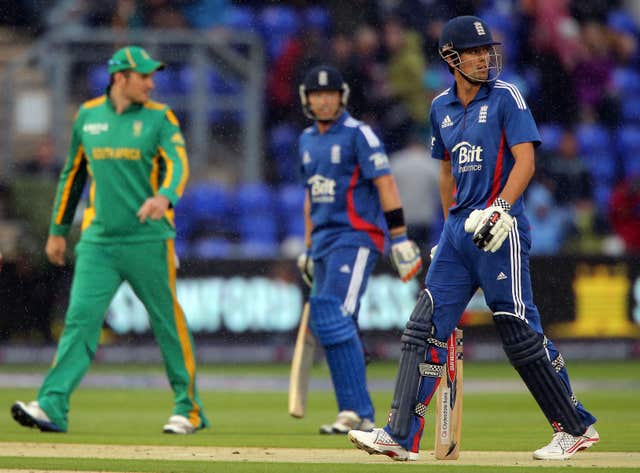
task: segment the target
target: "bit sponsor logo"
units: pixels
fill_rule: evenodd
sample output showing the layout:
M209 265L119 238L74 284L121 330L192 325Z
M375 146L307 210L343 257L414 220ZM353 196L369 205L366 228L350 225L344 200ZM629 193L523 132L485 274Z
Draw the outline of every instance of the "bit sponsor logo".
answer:
M335 200L335 193L336 181L318 174L314 174L307 182L310 187L311 200L315 203L333 203Z

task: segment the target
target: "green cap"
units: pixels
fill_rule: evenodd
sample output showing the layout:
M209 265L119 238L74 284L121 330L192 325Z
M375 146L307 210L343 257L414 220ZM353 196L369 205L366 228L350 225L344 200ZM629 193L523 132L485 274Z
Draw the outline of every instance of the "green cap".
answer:
M130 70L143 74L147 74L160 69L163 69L165 65L151 58L149 54L142 48L138 46L127 46L116 51L109 61L108 66L109 73L112 74L119 71Z

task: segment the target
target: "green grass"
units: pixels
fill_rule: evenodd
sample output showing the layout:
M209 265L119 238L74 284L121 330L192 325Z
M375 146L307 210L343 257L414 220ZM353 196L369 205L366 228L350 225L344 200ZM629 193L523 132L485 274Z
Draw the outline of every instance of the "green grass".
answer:
M640 380L640 360L630 361L612 361L602 362L582 361L578 362L569 360L568 365L572 379L606 380ZM226 365L204 364L198 366L199 373L206 374L228 375L287 376L291 365L283 363L278 364L254 364ZM507 361L502 362L465 362L464 369L464 379L517 379L518 375ZM90 369L90 373L138 373L153 374L164 373L163 367L159 365L129 364L93 364ZM373 379L395 379L397 367L397 362L372 362L368 368L368 378ZM48 366L40 364L12 364L10 365L0 365L0 373L45 373ZM313 367L312 376L323 377L328 377L328 369L325 363L318 363Z
M169 390L135 389L91 389L82 387L73 395L68 434L44 434L18 426L9 418L8 408L15 399L29 400L35 397L35 389L0 389L0 406L5 406L5 419L0 424L0 442L49 442L98 444L247 447L332 448L352 448L344 437L321 436L317 434L318 426L334 418L336 409L333 394L328 392L311 392L306 419L297 420L287 416L287 398L284 392L251 393L206 391L201 394L212 427L192 436L168 436L160 433L161 425L171 413L172 399ZM466 393L464 399L463 450L485 450L530 451L550 440L550 430L532 398L526 393ZM601 452L640 451L640 404L637 391L611 390L606 389L606 380L638 380L639 362L630 363L576 364L570 368L575 379L603 380L602 391L579 392L579 397L599 418L598 429L603 439L596 448ZM383 471L399 466L394 463L367 466L359 465L228 463L131 460L55 459L0 457L0 468L63 469L148 472L192 471L259 472L327 472ZM515 379L516 375L507 364L466 363L464 379ZM200 373L287 375L288 365L248 366L232 367L203 366ZM438 464L438 470L524 472L530 468L468 467ZM94 366L91 372L163 372L160 367L132 367ZM392 392L372 392L379 422L385 418ZM395 377L395 364L374 364L371 369L370 378L391 379ZM2 366L0 372L41 372L46 368L41 366L22 367ZM423 439L422 450L430 450L433 441L431 412L427 420L428 430ZM326 366L315 367L314 376L326 376ZM566 467L550 467L543 472L564 471ZM580 473L597 470L578 468ZM616 472L625 469L607 469Z

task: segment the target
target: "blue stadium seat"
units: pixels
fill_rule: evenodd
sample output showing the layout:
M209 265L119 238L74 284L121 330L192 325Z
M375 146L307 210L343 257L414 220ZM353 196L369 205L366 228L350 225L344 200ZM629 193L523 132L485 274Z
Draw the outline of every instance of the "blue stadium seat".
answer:
M277 194L278 210L280 218L283 239L290 237L304 237L304 205L305 187L299 184L288 184L280 187Z
M598 210L601 214L606 215L609 213L609 205L613 187L612 184L608 183L604 181L596 182L596 183L593 189L593 196L594 202Z
M320 30L327 32L329 31L331 24L331 18L329 12L325 8L317 6L312 6L305 9L303 13L303 20L306 27L314 28Z
M629 96L635 96L640 95L640 71L631 67L616 67L613 72L613 86L626 97Z
M611 152L612 148L610 135L606 128L598 124L586 124L586 123L579 126L576 131L576 138L580 152L585 155L594 152L603 152L601 151Z
M199 239L192 245L191 254L198 259L210 259L227 258L232 256L234 245L226 239L222 237L208 237Z
M227 9L224 17L223 24L228 27L236 30L255 31L257 27L257 19L255 13L250 7L235 5L230 5Z
M267 184L255 183L246 183L237 187L234 211L236 218L237 230L244 251L248 252L252 256L263 256L277 252L278 244L278 223L273 192Z
M561 140L563 132L563 127L559 125L555 124L542 124L538 126L542 142L540 146L540 151L545 151L552 152L557 150Z
M640 95L631 95L624 97L621 105L623 121L627 122L640 123Z
M298 181L300 177L299 160L297 150L297 143L299 132L293 125L286 123L282 123L272 128L269 132L269 150L271 157L274 161L274 165L277 170L277 175L281 182L291 183Z
M192 229L192 233L199 231L206 233L215 232L220 232L224 233L229 231L229 218L231 207L231 195L229 191L223 184L216 182L202 182L187 187L182 199L178 202L176 210L178 214L184 214L183 218L191 220Z
M264 8L260 14L260 29L266 41L268 57L272 59L278 56L281 52L288 39L297 33L301 27L301 21L294 9L290 7L281 5L271 5Z
M619 154L620 156L625 176L635 176L640 175L640 125L625 125L618 133L617 137Z
M92 97L99 96L105 93L105 91L109 83L109 77L108 66L100 64L101 65L93 65L89 66L87 74L87 85L89 92Z
M252 213L273 212L274 204L274 196L272 190L267 184L259 183L246 183L238 186L236 190L236 197L237 211L240 213Z

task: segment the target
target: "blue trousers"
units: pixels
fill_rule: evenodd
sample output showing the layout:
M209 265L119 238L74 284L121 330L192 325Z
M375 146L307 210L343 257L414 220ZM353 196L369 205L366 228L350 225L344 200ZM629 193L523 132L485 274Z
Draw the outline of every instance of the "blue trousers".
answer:
M325 257L314 259L314 281L310 300L311 310L311 326L323 347L331 374L339 411L348 410L354 411L362 418L374 420L374 410L367 387L364 352L357 330L357 316L360 306L360 299L366 288L367 282L378 258L378 253L363 247L346 247L335 249Z
M514 227L500 249L494 253L484 251L476 247L472 240L472 234L464 231L464 222L470 211L453 214L446 220L437 251L429 268L425 283L433 298L434 304L433 321L436 339L445 342L457 325L469 301L479 287L483 290L486 302L494 315L501 314L513 316L523 320L536 332L543 333L538 310L533 301L529 264L529 253L531 244L529 224L524 215L515 217ZM408 439L395 439L408 450L417 452L424 425L423 418L413 415ZM422 379L418 402L428 403L437 386L437 378L426 378ZM587 426L597 421L579 401L576 408ZM554 361L560 354L551 340L545 339L545 346L549 359ZM447 352L433 348L426 355L434 362L441 362ZM558 374L572 395L567 369L563 368Z

